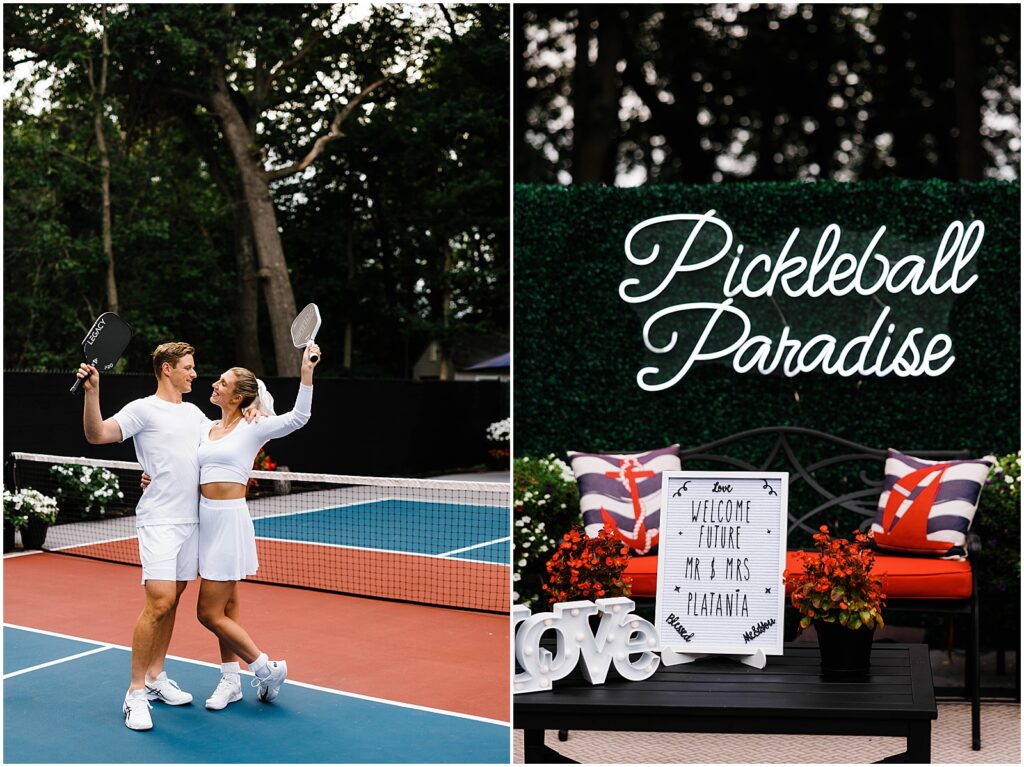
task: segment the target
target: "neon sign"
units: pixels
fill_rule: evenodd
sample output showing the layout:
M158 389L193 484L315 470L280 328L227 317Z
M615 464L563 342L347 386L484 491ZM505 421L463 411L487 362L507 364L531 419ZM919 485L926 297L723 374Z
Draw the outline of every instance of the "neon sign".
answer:
M887 232L885 225L876 229L865 247L854 252L838 252L846 240L839 224L831 223L813 240L796 227L774 255L762 251L745 261L743 243L733 249L735 238L729 225L712 210L702 214L675 214L649 218L630 229L623 246L634 275L619 283L619 297L627 303L650 310L643 324L643 344L653 355L670 355L676 363L674 370L663 364L644 367L637 373L638 386L648 391L661 391L678 383L697 362L729 360L737 372L781 373L789 377L816 371L839 376L939 376L955 362L952 340L946 332L929 333L920 324L907 327L891 312L900 295L954 297L967 291L978 279L972 263L986 231L982 221L950 222L931 257L911 253L895 259L880 251ZM842 299L867 301L877 309L857 335L843 339L830 331L799 339L777 302L799 298L802 315L816 313L808 299ZM782 330L773 337L755 330L748 307L759 302L769 302L783 319ZM709 301L678 300L682 289L708 289L709 279L721 279L718 296ZM688 349L682 349L680 330L700 328L693 320L705 325ZM662 257L663 247L683 240L673 262Z

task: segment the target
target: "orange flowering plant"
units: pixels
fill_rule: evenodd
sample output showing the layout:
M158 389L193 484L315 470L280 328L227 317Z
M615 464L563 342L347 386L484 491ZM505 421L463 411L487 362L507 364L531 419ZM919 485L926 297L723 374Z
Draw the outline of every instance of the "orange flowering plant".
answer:
M264 471L274 471L277 467L277 463L273 461L263 448L261 448L254 459L253 470ZM255 491L259 486L259 481L250 477L247 487L247 491Z
M801 613L800 628L806 628L815 620L839 624L850 629L884 627L881 609L886 598L881 589L881 579L871 574L874 563L874 552L865 546L869 538L856 530L854 540L831 537L827 526L822 525L819 532L813 536L817 552L797 552L797 556L803 567L802 572L784 572L785 583L790 592L790 603Z
M278 465L268 455L262 447L254 460L253 470L274 471Z
M602 529L597 538L589 538L581 528L577 527L562 536L555 553L547 562L546 567L549 577L543 588L551 603L629 595L632 581L624 572L629 560L629 549L610 531Z

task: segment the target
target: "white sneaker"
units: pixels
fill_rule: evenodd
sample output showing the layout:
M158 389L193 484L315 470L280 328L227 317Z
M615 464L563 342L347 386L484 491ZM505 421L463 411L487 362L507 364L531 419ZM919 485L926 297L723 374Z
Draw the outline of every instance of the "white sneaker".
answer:
M157 679L146 683L147 700L161 701L169 705L182 705L190 703L194 698L191 694L181 690L177 683L167 677L166 672L161 672Z
M242 700L243 697L239 673L223 673L214 691L205 703L205 707L210 710L223 710L228 704Z
M125 724L129 729L138 730L152 730L153 724L150 712L151 705L148 701L145 691L137 691L126 695L123 706L123 712L125 719Z
M267 664L270 671L269 676L263 679L256 677L252 680L252 686L258 687L257 696L258 700L267 703L272 701L276 698L283 683L287 677L287 663L282 659L281 661L271 661Z

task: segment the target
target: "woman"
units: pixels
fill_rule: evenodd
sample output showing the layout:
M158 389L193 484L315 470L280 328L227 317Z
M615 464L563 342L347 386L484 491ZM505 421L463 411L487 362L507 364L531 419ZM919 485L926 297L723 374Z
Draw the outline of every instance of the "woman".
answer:
M292 412L248 422L242 411L251 406L273 414L272 399L252 372L238 367L226 371L214 385L210 401L221 408L221 419L216 422L207 421L199 445L200 484L199 573L202 578L198 600L198 619L218 637L222 662L222 678L206 704L207 709L221 709L242 698L239 658L245 661L255 676L253 683L260 701L269 702L275 699L287 675L286 661L269 661L238 621L237 581L256 573L258 566L254 529L245 501L246 492L254 459L263 445L271 439L284 436L302 427L310 418L313 371L320 359L320 348L311 342L303 355L299 392Z

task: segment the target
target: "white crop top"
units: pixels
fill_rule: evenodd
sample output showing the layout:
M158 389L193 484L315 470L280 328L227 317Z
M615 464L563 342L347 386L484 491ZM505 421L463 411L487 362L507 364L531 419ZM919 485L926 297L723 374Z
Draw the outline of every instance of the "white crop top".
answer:
M305 425L310 418L313 387L300 384L294 407L289 413L267 417L249 423L242 419L228 435L212 441L208 435L213 422L207 421L204 426L198 451L200 475L200 484L215 482L230 482L244 485L248 483L254 460L260 449L267 441L290 434Z

